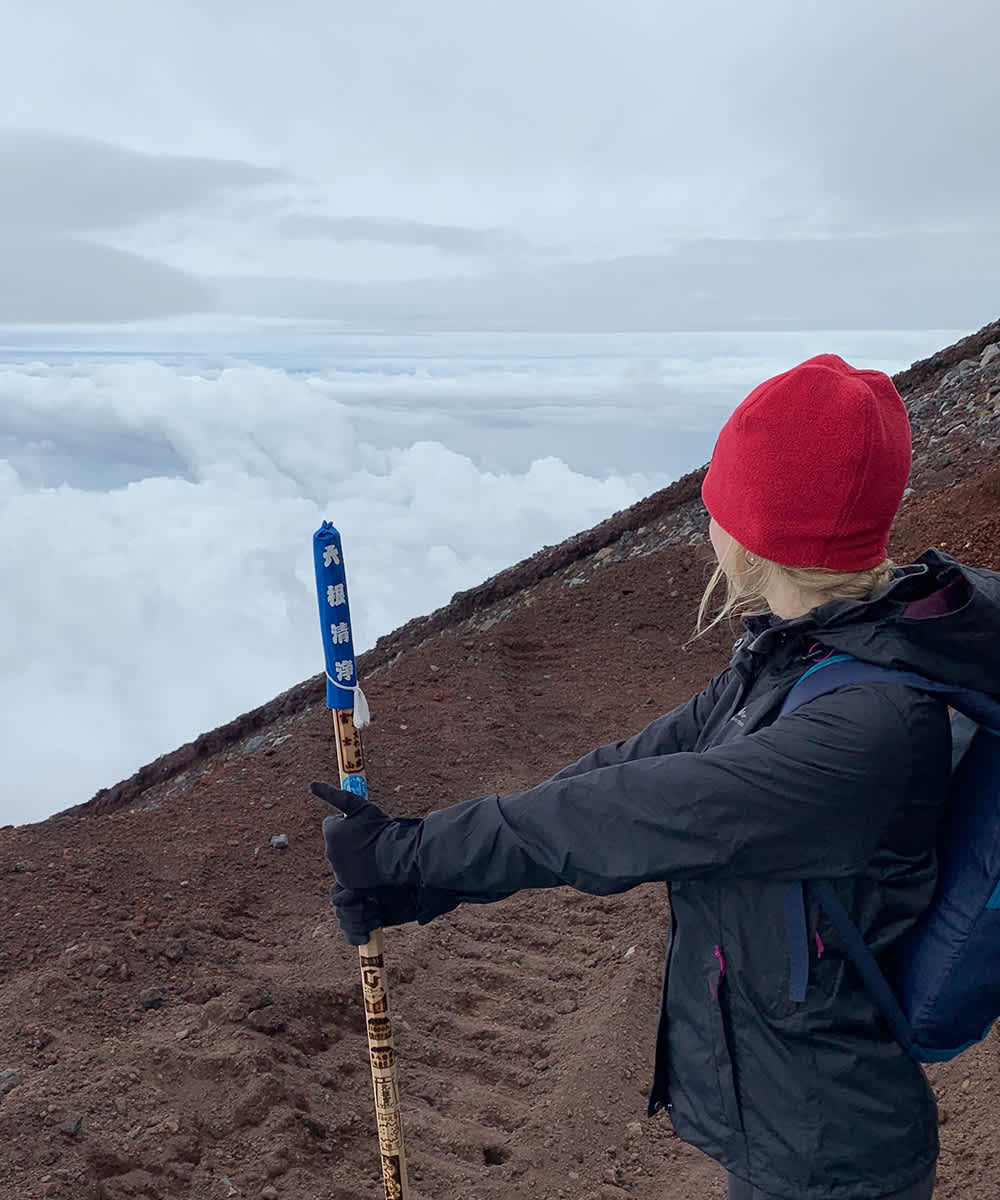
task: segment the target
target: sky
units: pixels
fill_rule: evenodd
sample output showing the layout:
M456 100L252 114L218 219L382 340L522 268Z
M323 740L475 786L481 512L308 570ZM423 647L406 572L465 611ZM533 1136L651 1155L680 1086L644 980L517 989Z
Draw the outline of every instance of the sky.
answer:
M537 0L346 3L336 0L184 2L43 0L29 7L3 0L0 66L0 322L112 321L203 312L334 319L395 328L621 329L963 327L991 320L1000 278L998 224L1000 106L994 72L1000 12L985 0L915 6L907 0L815 6L789 0L680 6L656 0Z

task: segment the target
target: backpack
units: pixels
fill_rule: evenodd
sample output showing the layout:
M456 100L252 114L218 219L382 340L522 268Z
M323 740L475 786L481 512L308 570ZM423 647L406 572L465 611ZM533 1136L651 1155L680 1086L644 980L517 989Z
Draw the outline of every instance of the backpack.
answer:
M887 680L940 696L952 709L952 772L948 799L938 834L938 882L931 905L896 946L884 973L828 879L787 884L784 899L790 966L790 999L800 1002L805 998L809 961L804 899L808 893L823 909L844 944L849 957L896 1040L917 1062L947 1061L985 1037L1000 1012L1000 702L985 693L928 679L914 673L875 666L838 653L808 669L785 698L779 717L821 695L853 682Z

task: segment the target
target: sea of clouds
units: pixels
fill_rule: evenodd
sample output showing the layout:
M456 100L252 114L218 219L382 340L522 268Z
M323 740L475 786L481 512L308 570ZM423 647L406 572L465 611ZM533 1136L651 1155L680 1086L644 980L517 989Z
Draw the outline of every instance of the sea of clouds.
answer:
M952 331L840 334L527 336L361 336L319 328L182 329L166 325L115 331L0 329L0 586L5 603L0 635L0 714L5 734L0 766L0 824L37 820L83 800L153 759L323 669L310 541L322 520L332 520L342 531L357 649L538 549L588 527L707 460L720 425L754 383L814 353L832 350L863 364L893 371L955 339Z

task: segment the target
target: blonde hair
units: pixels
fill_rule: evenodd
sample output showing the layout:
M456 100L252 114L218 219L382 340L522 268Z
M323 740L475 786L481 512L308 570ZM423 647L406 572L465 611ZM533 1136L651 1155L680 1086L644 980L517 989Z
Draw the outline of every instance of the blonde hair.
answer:
M727 573L722 562L717 565L705 589L699 605L695 630L691 640L703 636L723 621L738 615L764 615L771 611L765 596L775 583L783 582L797 590L810 609L834 599L866 599L879 588L888 583L894 563L888 558L874 567L862 571L846 572L820 568L787 567L752 554L733 538L726 552L725 561L737 561L738 555L746 565L742 571ZM714 593L724 580L726 587L725 600L706 625L705 620Z

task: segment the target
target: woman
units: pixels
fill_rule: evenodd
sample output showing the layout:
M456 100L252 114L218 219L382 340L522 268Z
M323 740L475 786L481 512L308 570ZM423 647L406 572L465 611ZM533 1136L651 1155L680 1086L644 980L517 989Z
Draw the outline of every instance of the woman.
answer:
M671 928L649 1113L666 1107L678 1133L726 1167L732 1200L926 1200L933 1192L937 1142L936 1107L922 1070L892 1039L821 910L807 910L811 958L805 999L790 996L789 951L782 908L789 880L831 879L871 948L882 955L915 921L932 897L936 872L934 840L950 770L950 730L945 704L898 683L867 682L843 686L778 719L784 697L809 666L835 652L992 692L1000 691L993 655L968 655L969 628L999 644L1000 588L988 572L973 572L933 549L908 568L893 568L885 556L888 536L910 469L910 432L904 406L889 377L824 354L762 384L736 409L719 436L702 490L719 565L698 610L699 629L715 586L725 580L728 596L712 625L739 608L749 611L730 663L703 691L630 739L596 749L549 780L517 795L471 799L415 820L393 820L357 797L322 783L312 789L347 814L324 822L327 855L338 879L332 898L349 940L362 945L372 927L429 919L463 902L496 900L518 889L567 885L598 895L618 892L655 879L669 884Z

